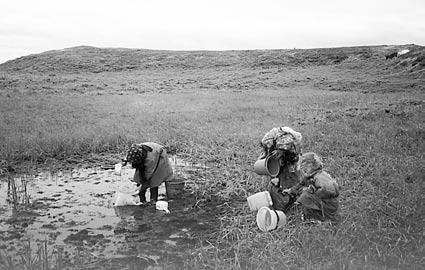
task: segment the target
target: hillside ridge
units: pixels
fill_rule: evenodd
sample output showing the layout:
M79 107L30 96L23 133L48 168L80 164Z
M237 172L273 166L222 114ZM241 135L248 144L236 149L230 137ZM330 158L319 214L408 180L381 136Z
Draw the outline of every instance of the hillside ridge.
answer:
M393 64L405 66L410 70L423 70L425 66L425 50L423 46L410 44L408 45L391 45L328 48L306 49L286 49L223 51L180 51L116 48L101 48L85 45L57 50L52 50L37 54L25 56L0 64L0 71L9 72L43 72L78 73L87 72L94 73L152 69L185 69L216 68L233 66L240 68L261 68L285 66L311 66L334 65L354 60L361 61L366 59L385 63L386 56L408 49L409 53L399 56Z

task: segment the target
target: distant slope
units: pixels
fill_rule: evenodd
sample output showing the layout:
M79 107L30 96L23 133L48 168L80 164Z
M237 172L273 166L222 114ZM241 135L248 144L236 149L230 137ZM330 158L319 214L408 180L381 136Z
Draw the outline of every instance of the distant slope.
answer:
M308 87L323 90L337 91L390 92L425 90L425 47L414 45L401 46L371 46L311 49L275 50L225 51L168 51L137 49L99 48L83 46L51 51L22 57L0 64L0 95L11 96L19 94L70 94L74 95L87 94L104 94L108 93L123 94L154 92L215 90L232 91L245 91L263 89L280 89ZM397 53L404 50L410 51L397 57Z
M232 67L243 68L266 68L288 66L310 66L333 65L363 61L372 61L386 65L391 62L389 66L404 69L408 71L423 71L425 67L425 47L414 45L405 45L403 46L372 46L316 49L272 50L230 51L170 51L135 49L101 48L82 46L59 50L48 51L43 53L21 57L7 62L0 65L0 71L7 72L20 72L31 73L35 72L76 73L94 73L154 69L196 69ZM386 62L385 56L403 49L409 49L410 52Z

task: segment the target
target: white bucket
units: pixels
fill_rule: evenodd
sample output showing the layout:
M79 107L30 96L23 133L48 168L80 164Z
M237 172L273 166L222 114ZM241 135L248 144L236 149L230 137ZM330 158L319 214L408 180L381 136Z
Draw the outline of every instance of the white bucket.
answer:
M260 209L261 207L265 207L272 206L273 204L271 196L269 192L267 191L263 191L250 196L247 199L248 205L251 211L255 211Z
M121 163L117 163L116 165L115 163L114 170L115 174L119 176L121 175L122 165Z
M166 201L157 201L156 204L156 209L161 211L165 211L166 213L170 213L170 212L168 208L168 202Z
M261 208L260 208L257 214L256 221L258 226L260 230L265 232L268 231L273 230L280 226L282 226L286 224L287 220L285 213L282 211L270 209L269 207L263 207Z

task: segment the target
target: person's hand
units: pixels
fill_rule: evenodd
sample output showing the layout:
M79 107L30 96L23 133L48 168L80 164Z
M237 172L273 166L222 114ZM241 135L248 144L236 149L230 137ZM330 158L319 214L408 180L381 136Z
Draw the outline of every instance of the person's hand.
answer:
M291 189L283 189L282 192L283 193L291 194L292 193Z
M132 194L132 196L134 196L139 195L141 187L141 185L139 184L137 184L135 189Z
M306 191L310 193L314 193L316 190L316 188L312 185L310 185L308 186Z
M271 183L276 186L279 184L279 179L277 178L273 178L272 180L271 178Z
M122 159L121 162L122 166L126 166L128 161L126 159Z
M283 155L283 151L279 150L276 150L272 151L272 152L270 156L276 158L276 159L280 159Z

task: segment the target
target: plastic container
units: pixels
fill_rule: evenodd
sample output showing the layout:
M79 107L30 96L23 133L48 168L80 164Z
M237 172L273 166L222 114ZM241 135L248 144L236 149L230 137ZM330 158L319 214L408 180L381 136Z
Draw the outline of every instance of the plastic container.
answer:
M165 183L167 199L173 199L180 198L184 193L185 180L177 177L178 178L174 178L166 182Z
M248 205L251 211L256 211L263 207L266 207L274 205L273 204L271 196L269 192L267 191L263 191L250 196L247 199Z
M257 174L262 175L268 175L272 177L276 177L279 173L280 169L280 164L279 160L273 157L268 156L267 158L257 160L254 165L254 170Z
M165 211L166 213L170 213L170 212L168 208L168 202L166 201L157 201L156 204L156 209L161 211Z
M114 170L115 174L119 176L121 175L122 165L121 163L117 163L116 165L115 163Z
M261 207L257 213L256 221L258 226L260 230L264 232L273 230L279 227L279 226L283 226L287 223L287 219L285 213L282 211L270 209L269 207Z
M136 197L135 197L131 194L121 192L117 192L116 195L115 199L114 206L121 206L134 205L138 205L138 202L136 201Z

